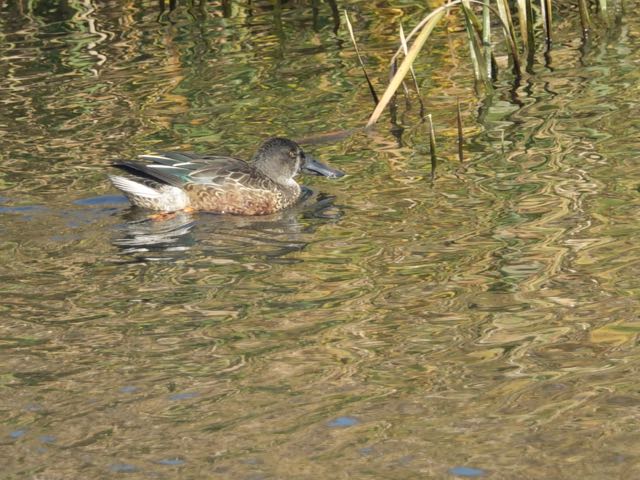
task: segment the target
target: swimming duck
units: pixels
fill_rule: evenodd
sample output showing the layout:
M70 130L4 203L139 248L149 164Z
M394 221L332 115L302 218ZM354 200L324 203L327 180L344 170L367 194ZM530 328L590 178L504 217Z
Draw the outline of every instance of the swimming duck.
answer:
M289 139L276 137L265 140L250 162L230 157L186 152L163 152L138 157L145 163L134 161L117 161L114 166L132 174L132 178L122 176L110 175L110 179L114 186L125 194L133 205L162 212L173 212L183 210L193 210L241 215L266 215L285 209L297 201L301 193L301 188L294 178L301 171L337 178L345 174L306 155L298 144Z

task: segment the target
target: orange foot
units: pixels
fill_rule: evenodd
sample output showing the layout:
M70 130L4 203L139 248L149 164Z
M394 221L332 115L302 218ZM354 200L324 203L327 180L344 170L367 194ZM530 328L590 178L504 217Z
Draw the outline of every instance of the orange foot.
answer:
M155 214L151 214L148 218L152 221L163 221L168 220L176 216L178 212L160 212ZM180 211L189 214L193 213L197 210L191 207L187 207Z
M159 212L161 213L152 214L147 218L152 221L164 221L172 218L176 216L176 212Z

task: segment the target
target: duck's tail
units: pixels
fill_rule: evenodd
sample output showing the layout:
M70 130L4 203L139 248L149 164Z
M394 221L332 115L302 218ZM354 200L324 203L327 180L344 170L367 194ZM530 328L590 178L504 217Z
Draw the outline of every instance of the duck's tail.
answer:
M128 196L130 195L137 196L149 199L158 199L161 195L160 190L130 179L122 176L109 175L110 180L115 187L120 190Z
M143 178L137 178L134 180L123 176L109 175L110 180L114 186L125 194L132 204L144 208L167 212L171 212L185 209L189 206L190 201L187 195L182 189Z

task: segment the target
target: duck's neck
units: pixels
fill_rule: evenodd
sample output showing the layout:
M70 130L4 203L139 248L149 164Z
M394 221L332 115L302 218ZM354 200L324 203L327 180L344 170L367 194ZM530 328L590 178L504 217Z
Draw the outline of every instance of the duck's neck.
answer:
M301 194L301 189L300 185L296 182L294 178L290 178L281 182L275 182L277 183L292 196L297 198Z
M280 186L288 190L294 189L292 190L300 191L300 187L293 177L287 174L279 173L280 169L280 165L279 164L268 159L260 159L254 162L255 167L258 172Z

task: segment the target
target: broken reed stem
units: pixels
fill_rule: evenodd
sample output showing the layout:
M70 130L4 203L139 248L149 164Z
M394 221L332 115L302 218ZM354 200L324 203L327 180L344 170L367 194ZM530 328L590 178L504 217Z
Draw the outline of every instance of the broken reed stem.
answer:
M491 20L490 15L489 0L484 0L482 7L483 8L482 15L482 40L485 58L488 59L486 66L487 70L487 75L491 80L495 80L495 73L491 59L493 55L491 44Z
M551 49L552 39L552 11L551 0L540 0L541 7L541 11L543 19L547 50Z
M463 146L464 139L463 135L462 122L460 105L459 98L457 98L457 119L458 141L458 156L461 163L464 161Z
M589 33L591 25L590 17L589 12L589 8L586 0L578 0L579 6L579 10L582 28L583 34L583 38L587 39L589 37Z
M429 124L430 142L430 147L431 169L431 180L435 179L435 173L437 162L436 150L435 135L432 119L432 115L428 114L427 116Z

